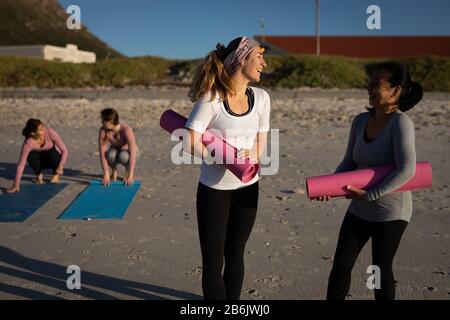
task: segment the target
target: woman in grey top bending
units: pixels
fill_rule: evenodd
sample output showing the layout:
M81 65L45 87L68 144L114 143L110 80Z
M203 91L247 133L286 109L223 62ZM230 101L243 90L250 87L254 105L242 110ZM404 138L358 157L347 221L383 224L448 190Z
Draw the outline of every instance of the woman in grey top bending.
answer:
M412 178L415 173L416 161L414 123L405 113L422 99L423 91L421 85L412 81L408 72L400 64L389 62L376 65L368 84L369 103L373 107L355 117L352 123L346 153L335 173L376 166L394 165L395 169L380 183L366 190L346 186L349 193L348 198L352 199L342 224L328 284L327 299L345 299L350 288L351 272L358 255L369 239L372 238L372 264L380 269L380 287L375 287L375 300L395 299L395 283L392 264L403 233L411 217L412 211L412 201L411 192L393 192ZM330 198L320 198L316 200L327 200Z

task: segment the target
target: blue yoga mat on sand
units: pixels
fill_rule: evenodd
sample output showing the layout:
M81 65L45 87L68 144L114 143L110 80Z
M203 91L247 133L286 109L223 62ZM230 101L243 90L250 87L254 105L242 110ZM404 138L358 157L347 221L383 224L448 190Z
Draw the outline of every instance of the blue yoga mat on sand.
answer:
M57 219L122 219L133 199L137 193L141 184L141 181L135 181L132 186L125 186L122 181L113 182L108 186L103 186L101 181L96 180L92 180L89 185L70 205Z
M20 192L11 194L3 193L0 196L0 222L23 222L30 216L64 188L68 185L65 183L53 184L48 183L44 184L22 184L20 188Z

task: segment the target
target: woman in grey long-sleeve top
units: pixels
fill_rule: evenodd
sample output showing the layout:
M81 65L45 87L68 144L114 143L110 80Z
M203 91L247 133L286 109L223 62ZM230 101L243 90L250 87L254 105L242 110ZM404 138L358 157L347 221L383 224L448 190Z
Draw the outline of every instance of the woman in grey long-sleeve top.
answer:
M412 199L411 192L392 192L414 177L416 162L414 125L411 119L404 113L420 101L423 94L421 85L411 81L410 75L401 65L394 63L380 63L372 74L368 88L369 102L372 107L369 111L357 115L352 122L346 153L336 172L348 171L368 167L388 165L395 165L395 170L380 183L367 190L358 189L348 185L350 193L347 197L352 199L342 224L331 273L329 278L327 299L345 299L350 286L352 268L359 253L370 238L372 239L372 263L380 268L381 288L375 288L375 299L395 299L395 283L392 267L393 260L403 233L412 215Z

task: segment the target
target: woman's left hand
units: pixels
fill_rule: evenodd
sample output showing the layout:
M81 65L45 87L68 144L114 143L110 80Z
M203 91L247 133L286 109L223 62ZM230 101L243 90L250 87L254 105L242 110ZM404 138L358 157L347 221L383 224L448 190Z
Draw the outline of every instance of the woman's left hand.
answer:
M59 166L56 171L56 175L57 174L60 176L64 175L63 174L63 168L64 170L63 166Z
M237 157L240 158L245 159L247 158L254 162L258 162L257 156L256 155L252 150L246 149L241 149L237 151Z
M130 186L133 185L134 181L134 179L133 175L128 175L126 176L125 176L123 181L126 186Z
M351 199L363 201L365 200L365 190L361 189L355 188L349 185L348 187L347 185L347 191L348 191L351 193L345 196L345 197L349 199Z

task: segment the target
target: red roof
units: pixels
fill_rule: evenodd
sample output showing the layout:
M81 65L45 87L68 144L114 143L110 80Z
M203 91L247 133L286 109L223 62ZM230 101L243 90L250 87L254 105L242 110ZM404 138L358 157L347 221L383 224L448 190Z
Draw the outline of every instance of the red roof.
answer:
M429 55L450 56L450 36L320 36L320 53L324 55L338 55L342 56L370 58L379 57L394 57L417 56ZM316 36L264 36L264 40L261 36L254 37L267 44L290 54L316 54Z

